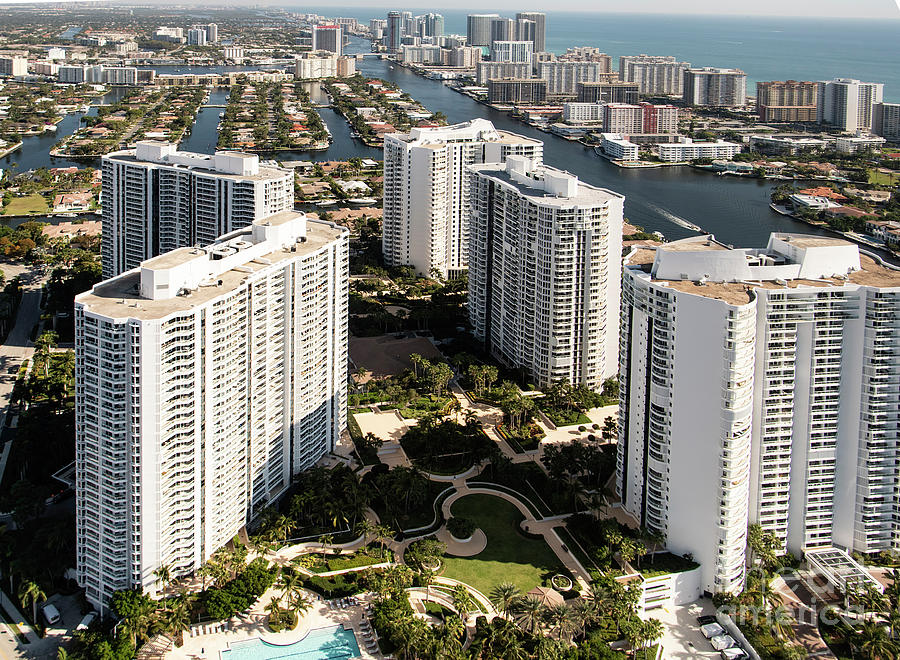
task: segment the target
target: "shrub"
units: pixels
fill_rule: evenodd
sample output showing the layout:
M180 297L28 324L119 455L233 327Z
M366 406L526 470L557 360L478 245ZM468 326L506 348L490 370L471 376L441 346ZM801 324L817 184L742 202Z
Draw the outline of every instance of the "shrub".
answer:
M204 604L208 615L214 619L219 620L229 618L249 608L275 581L277 569L269 569L265 559L257 558L248 565L244 571L233 580L221 588L214 587L207 590L204 595Z
M458 517L451 517L447 523L447 528L453 537L460 539L467 539L473 534L476 528L475 524L469 519Z

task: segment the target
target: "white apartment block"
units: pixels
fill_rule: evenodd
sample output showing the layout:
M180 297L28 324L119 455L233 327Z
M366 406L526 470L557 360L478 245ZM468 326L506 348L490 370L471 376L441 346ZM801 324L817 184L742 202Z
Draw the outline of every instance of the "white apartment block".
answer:
M620 346L620 428L616 486L624 507L649 529L665 533L670 551L691 554L701 565L703 590L712 593L741 591L745 579L747 524L756 523L776 535L785 550L799 556L806 550L835 547L863 552L897 548L900 427L900 271L888 269L843 240L819 236L772 234L765 249L734 249L707 237L688 238L653 249L636 248L626 257L623 274Z
M577 82L600 82L606 78L601 74L608 73L608 67L606 62L560 61L553 61L549 62L541 62L538 69L539 77L548 81L547 95L575 95Z
M207 33L205 28L190 28L187 33L187 44L192 45L205 46L207 42Z
M857 80L840 78L829 81L819 81L818 86L817 116L819 123L829 124L845 132L854 132L871 129L873 125L874 106L883 100L883 83L870 83Z
M223 49L223 58L229 60L240 61L244 59L244 50L242 47L232 46L225 46Z
M76 396L77 572L89 601L102 607L116 589L156 591L155 569L166 564L177 577L194 571L289 486L292 475L307 468L332 449L346 425L348 258L349 230L287 210L236 231L203 248L181 248L143 262L140 267L99 284L76 298Z
M491 62L505 62L531 65L533 57L533 49L534 45L532 41L493 41L491 48Z
M177 145L155 141L138 142L135 149L110 153L102 158L102 234L102 260L104 277L109 278L136 267L146 259L180 247L209 244L222 235L249 225L254 221L293 208L293 172L285 169L259 166L259 156L234 152L220 152L213 155L177 151Z
M625 138L622 134L608 133L601 133L601 148L605 154L614 160L631 161L637 161L639 158L639 146Z
M487 85L489 80L494 79L525 79L531 77L531 65L526 63L496 62L478 62L476 69L476 83L479 85Z
M624 196L587 184L561 170L536 164L524 157L510 156L506 162L469 166L471 206L469 254L469 316L476 337L485 343L490 353L510 367L524 369L539 387L564 379L596 389L617 371L617 344Z
M689 105L723 107L738 107L746 104L746 75L742 70L736 69L706 67L684 69L683 101Z
M624 82L633 82L638 84L639 93L644 94L683 95L684 71L691 66L689 62L678 62L674 56L651 56L642 54L637 56L620 56L619 61L619 78Z
M441 64L443 57L442 47L435 45L426 45L416 46L402 45L400 48L400 61L409 64Z
M28 62L26 57L13 55L9 56L0 57L0 76L6 76L17 77L26 76L28 72Z
M900 104L896 103L887 103L881 102L874 105L873 112L873 119L872 132L892 142L896 142L900 141Z
M673 143L659 143L653 146L660 160L668 162L683 162L702 158L717 159L731 159L742 150L742 145L721 140L714 142L695 142L688 138L681 137L679 142Z
M323 78L336 77L338 74L338 56L327 52L319 52L305 53L296 59L294 75L295 79L300 80L319 79Z
M390 266L412 265L420 274L429 275L436 272L442 277L458 275L467 269L470 202L465 167L480 163L501 163L514 154L542 161L543 144L539 141L495 129L488 120L475 119L468 122L437 128L414 128L407 134L387 134L384 143L384 197L382 245L385 263Z
M338 55L342 55L343 43L343 30L341 25L318 25L312 27L312 51L327 51Z
M852 154L863 151L872 151L878 149L886 143L885 138L875 135L859 135L853 136L838 137L834 142L835 150L839 153Z
M600 103L574 102L568 102L563 104L563 121L569 123L585 123L598 122L602 121L604 104Z

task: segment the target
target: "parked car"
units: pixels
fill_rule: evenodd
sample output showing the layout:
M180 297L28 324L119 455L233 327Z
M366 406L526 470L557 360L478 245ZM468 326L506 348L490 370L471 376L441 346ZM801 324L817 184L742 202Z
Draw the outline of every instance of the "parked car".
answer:
M747 653L743 649L737 646L721 650L720 655L723 660L742 660L749 657Z
M49 604L44 605L42 609L45 618L49 625L54 625L60 621L60 614L57 608L53 604L47 603Z
M716 617L713 615L704 615L697 617L698 624L702 626L712 623L716 623Z
M724 634L725 632L724 628L716 622L707 624L701 626L700 629L703 635L708 639Z
M91 612L86 615L83 618L76 628L76 630L84 630L88 629L93 622L97 616L97 612Z
M715 650L721 651L736 646L736 642L730 635L724 634L711 638L710 642Z

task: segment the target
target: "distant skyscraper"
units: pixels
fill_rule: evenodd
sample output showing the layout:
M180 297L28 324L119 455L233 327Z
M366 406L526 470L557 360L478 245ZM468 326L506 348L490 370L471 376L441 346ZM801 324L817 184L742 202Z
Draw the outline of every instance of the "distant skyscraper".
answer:
M339 25L317 25L312 27L312 51L326 51L341 55L343 44L343 28Z
M832 125L843 131L852 132L871 129L872 125L874 105L882 101L884 84L863 82L858 80L844 78L818 82L818 122Z
M609 73L608 68L608 62L554 61L554 62L541 62L538 67L539 77L547 81L547 95L575 95L578 83L595 82L601 82L605 74Z
M490 46L491 42L491 25L493 20L499 18L499 14L472 14L467 16L467 40L469 45L474 46Z
M522 154L541 161L543 146L541 142L510 133L497 131L489 121L477 119L465 123L437 128L413 128L409 134L389 134L384 139L384 186L383 251L385 262L391 266L411 265L420 273L428 275L435 271L442 276L454 276L466 271L468 256L468 217L470 206L464 169L467 165L485 162L503 162L511 155Z
M370 19L369 24L369 30L373 40L377 41L381 41L384 37L387 26L387 21L384 19Z
M707 67L701 68L685 69L684 77L683 100L690 105L720 107L734 107L743 106L746 102L746 74L738 69L733 69Z
M510 368L525 370L540 388L563 379L598 390L605 379L617 374L619 300L624 198L618 194L580 182L577 177L551 167L536 165L524 157L514 156L501 163L474 165L469 168L469 196L471 203L469 254L469 318L476 337L485 343L489 352Z
M206 37L207 43L218 43L218 27L216 23L211 23L206 26Z
M816 82L801 82L789 80L784 81L758 82L756 103L759 120L765 122L817 122L817 94L818 86Z
M399 52L402 43L403 31L403 18L400 12L396 11L390 11L387 16L386 43L386 47L389 52L394 53Z
M212 155L177 151L177 145L163 142L139 141L135 149L108 154L102 158L102 191L103 195L102 224L102 260L104 277L109 278L136 267L144 260L180 247L211 243L221 235L249 225L254 221L293 208L293 173L289 170L259 165L259 156L234 152L222 152Z
M637 56L623 56L619 58L619 78L624 82L636 82L641 94L683 95L684 71L691 66L689 62L678 62L674 56L651 56L642 54Z
M701 566L701 589L712 593L737 593L744 587L748 523L758 523L778 540L777 553L788 551L800 558L807 550L838 547L863 553L898 550L898 512L896 489L900 472L896 458L900 417L900 337L895 324L900 315L900 271L884 267L845 240L821 236L772 234L764 249L734 249L709 237L688 238L653 249L637 248L626 257L623 276L620 345L620 397L617 488L623 507L637 518L642 528L661 533L673 554L690 553Z
M900 104L894 103L885 103L881 102L875 104L873 110L873 121L872 132L892 142L900 142Z
M516 14L516 20L526 20L535 22L534 31L534 52L546 52L546 14L541 12L520 12Z
M509 18L498 17L491 20L491 46L494 42L501 41L510 41L515 39L515 32L516 26L515 21Z
M529 41L533 44L535 40L536 23L533 21L525 19L516 19L515 34L514 39L518 41Z
M165 564L175 577L191 574L290 487L292 477L332 451L346 425L348 253L348 230L328 223L309 221L302 214L286 211L225 236L202 248L181 248L141 263L141 267L99 284L76 298L76 483L77 575L90 603L103 607L115 590L158 590L155 571Z
M414 25L415 27L414 15L409 11L401 11L401 21L403 32L403 36L415 36L415 32Z
M491 49L491 62L505 62L531 64L533 55L533 42L529 41L493 41Z
M207 32L205 28L193 28L188 30L187 43L190 45L195 45L204 46L207 42Z

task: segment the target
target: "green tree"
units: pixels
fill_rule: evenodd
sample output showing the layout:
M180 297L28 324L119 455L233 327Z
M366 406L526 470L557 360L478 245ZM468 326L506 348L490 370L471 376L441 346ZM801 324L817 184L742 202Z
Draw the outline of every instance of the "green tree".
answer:
M27 607L30 602L32 609L32 621L37 623L38 619L37 614L37 603L46 601L47 597L45 592L36 582L29 580L23 580L19 587L18 593L19 601L22 607Z

